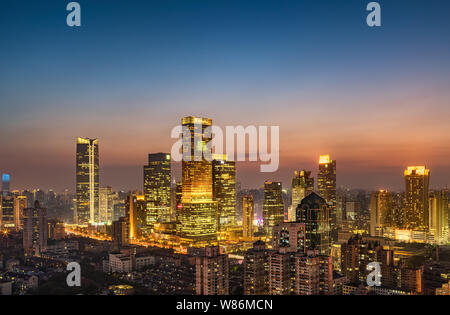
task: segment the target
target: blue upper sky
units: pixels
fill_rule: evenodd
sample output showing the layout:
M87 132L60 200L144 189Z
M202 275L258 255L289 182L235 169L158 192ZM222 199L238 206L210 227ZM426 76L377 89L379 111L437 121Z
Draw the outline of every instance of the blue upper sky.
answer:
M438 118L448 114L448 92L450 73L450 2L446 0L400 0L378 1L382 9L382 28L369 28L366 24L366 0L325 1L243 0L81 0L82 26L71 28L66 25L66 6L70 1L58 0L33 1L1 0L0 15L0 136L4 153L0 158L0 168L10 171L24 187L27 180L20 170L27 164L49 169L57 165L71 174L73 167L73 142L76 136L100 137L104 149L102 157L104 166L140 165L145 161L145 152L170 149L168 132L182 116L190 114L208 116L223 124L278 124L287 130L308 136L312 128L302 129L302 120L313 120L311 125L326 129L318 118L335 119L336 125L328 123L328 127L346 129L338 136L347 138L359 131L347 129L353 124L358 128L372 124L362 118L386 110L384 117L398 117L411 110L415 114L407 119L418 119L423 113L421 107L428 104ZM316 153L327 151L341 158L342 164L352 161L330 142L319 145L310 155L297 159L287 153L285 175L287 179L295 165L310 161L314 165ZM129 156L122 156L115 151L112 140L127 141ZM352 177L343 177L342 184L366 185L365 181L352 173ZM418 156L417 162L446 166L439 158ZM379 165L369 164L377 168L392 157L392 152L386 149ZM388 167L399 167L414 160L400 159ZM112 172L104 175L114 184L121 185ZM41 142L54 143L44 146L46 153L35 152ZM428 99L423 103L409 103L408 97ZM389 109L398 101L402 104L398 113ZM293 148L293 152L300 152L305 143L297 139L300 143ZM67 183L55 175L54 182L63 185ZM354 142L361 143L377 139L367 137ZM378 120L381 133L386 132L384 123ZM136 186L130 176L125 187ZM324 132L324 138L331 133L331 129ZM36 178L45 173L35 173Z
M339 81L339 86L346 85L345 78L336 78L333 74L343 71L360 79L352 89L366 89L369 83L375 84L386 79L389 72L395 77L397 67L404 65L401 76L413 75L418 71L439 73L441 68L449 68L450 1L381 1L383 27L371 30L365 23L367 1L361 0L330 1L228 0L169 0L151 1L97 0L79 1L82 9L82 27L71 29L65 23L67 13L65 7L69 1L58 0L32 1L3 1L0 16L0 77L1 107L20 115L27 111L40 111L64 105L61 101L69 96L73 100L91 107L89 100L98 99L100 105L111 106L111 100L118 98L149 96L160 98L178 91L182 93L233 93L243 85L263 91L269 88L278 94L290 89L314 87L316 82Z

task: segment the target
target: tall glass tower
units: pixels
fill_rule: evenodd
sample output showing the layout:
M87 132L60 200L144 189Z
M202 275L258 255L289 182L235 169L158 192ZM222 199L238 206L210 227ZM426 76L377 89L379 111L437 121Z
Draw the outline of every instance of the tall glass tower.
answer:
M303 199L307 196L314 191L314 179L311 175L310 171L303 170L299 171L295 171L294 176L292 180L292 203L288 213L288 221L292 222L296 220L296 209L298 205L301 201Z
M3 196L7 196L9 194L10 190L10 175L6 173L3 173L2 176L2 194Z
M98 139L80 138L77 138L76 163L76 217L78 225L86 225L90 223L94 224L99 222L99 162Z
M171 155L168 153L155 153L148 155L148 165L144 166L144 192L146 204L146 221L147 227L151 230L157 221L167 222L171 221L172 216L171 199Z
M424 166L410 166L404 171L405 185L405 201L406 205L405 209L404 222L405 228L416 230L428 230L428 202L429 180L429 170Z
M297 222L304 223L306 227L306 245L307 249L314 249L318 250L320 255L331 256L330 214L329 207L325 200L315 193L312 193L303 199L297 208Z
M235 161L228 161L226 155L213 155L213 192L214 200L218 202L218 229L221 233L227 231L231 228L235 227L236 207L236 170Z
M178 232L182 240L188 242L192 245L197 246L202 246L217 240L217 201L213 201L213 188L212 161L205 159L203 153L206 148L206 144L211 140L211 136L205 134L205 129L212 126L212 120L208 118L201 118L190 116L182 118L183 136L182 186L182 192L181 205L178 206Z
M282 185L280 182L276 182L266 181L264 184L264 191L263 212L264 228L265 234L267 238L272 238L272 230L274 226L284 221L284 204L282 196Z
M330 208L331 228L332 236L337 239L337 221L336 208L337 200L336 177L336 161L331 159L329 155L322 155L319 159L318 184L318 195L326 201Z

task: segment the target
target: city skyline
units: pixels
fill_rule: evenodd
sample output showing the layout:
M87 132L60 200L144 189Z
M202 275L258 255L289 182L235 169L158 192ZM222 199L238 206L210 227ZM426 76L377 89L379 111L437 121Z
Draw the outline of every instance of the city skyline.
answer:
M0 295L131 295L152 297L169 311L242 311L294 309L305 296L324 296L450 295L450 145L450 40L449 0L258 0L48 0L42 1L2 0L0 14Z
M444 145L450 141L449 127L445 118L449 114L447 81L450 76L448 52L449 21L445 14L448 2L436 1L437 6L426 6L424 1L383 2L383 28L373 30L365 25L365 2L332 3L287 1L281 6L270 0L244 6L236 1L215 3L174 1L171 5L155 1L136 1L139 5L132 7L118 1L106 9L98 2L79 1L83 7L83 26L78 31L65 26L65 4L55 1L27 4L27 10L23 10L24 1L9 1L0 14L0 35L9 45L0 51L0 109L8 114L0 116L0 137L2 144L0 171L12 174L12 186L16 189L36 188L74 191L73 160L73 139L79 136L100 139L100 184L119 190L141 189L142 177L141 169L149 152L168 152L171 129L178 124L179 117L193 115L212 118L217 125L280 125L280 170L272 174L260 174L254 164L237 163L237 180L245 187L262 187L265 180L281 181L287 188L293 171L299 169L312 170L312 176L317 177L317 156L328 153L338 161L337 185L353 188L403 190L402 172L407 165L426 165L431 171L430 188L447 187L450 176L449 149ZM120 27L111 27L115 20L121 20Z
M316 161L309 161L303 164L285 170L280 162L280 170L275 172L263 173L259 172L259 162L252 162L248 161L242 162L236 161L236 183L240 183L242 189L263 189L265 180L283 182L289 190L292 179L292 173L301 169L307 170L311 172L311 176L316 180L319 173L320 160L323 154L319 154L316 158ZM140 191L144 189L143 183L144 177L142 173L142 167L146 162L141 165L133 166L126 166L127 170L127 174L130 178L128 184L123 185L123 178L120 176L111 176L111 166L102 166L102 160L103 156L101 152L102 143L98 144L101 139L96 139L100 158L99 166L100 182L100 187L111 187L116 191ZM348 181L347 185L343 183L342 177L346 177L344 171L341 170L341 161L338 161L339 165L337 169L337 188L346 189L361 189L371 191L386 190L399 192L404 191L403 169L415 163L402 166L389 168L395 170L401 168L400 172L396 173L390 173L388 177L380 178L377 185L356 185L352 181ZM76 193L76 179L73 175L73 164L70 172L72 177L74 177L73 181L66 179L62 187L57 187L57 185L45 184L45 181L35 181L39 184L30 184L21 186L16 183L16 174L8 169L2 170L2 173L10 177L11 190L25 190L36 189L53 190L57 192L61 192L67 190L72 193ZM431 170L430 189L439 189L448 188L448 182L442 179L437 183L433 181L434 177L443 177L442 174L435 171L425 163L416 163L417 165L422 164L426 165ZM181 162L171 161L172 167L172 182L177 181L181 181ZM145 155L147 158L149 154L159 154L162 152L170 152L170 149L163 151L148 151ZM250 180L244 180L250 173L254 177ZM25 182L34 182L25 176ZM116 185L111 184L116 180ZM174 138L169 140L175 142ZM76 140L82 137L75 137ZM307 164L309 167L302 167ZM107 178L105 181L103 177Z
M301 167L294 168L287 170L278 170L274 172L260 172L259 167L259 162L241 161L235 161L236 170L236 182L244 189L263 189L265 180L273 181L274 178L280 182L289 184L292 179L290 172L297 172ZM339 177L343 175L341 171L338 177L335 169L335 176L338 180L334 179L337 183L336 187L340 189L360 189L372 191L387 190L397 192L404 191L403 183L394 185L390 181L383 182L383 178L378 182L382 183L375 187L368 185L356 186L352 181L347 185L340 183ZM142 173L142 165L139 165L139 174L137 174L134 166L128 168L133 168L133 172L128 172L128 176L133 176L133 182L140 181L136 186L120 186L122 185L113 186L110 181L104 180L100 180L100 187L111 187L116 191L140 191L146 188L142 184L144 177ZM309 171L312 177L318 180L321 167L324 163L325 159L330 159L330 155L319 154L316 163L309 162L301 165L310 165ZM65 191L76 192L72 188L67 186L63 189L55 189L55 186L46 187L38 184L34 186L14 187L13 190L31 190L36 189L53 190L57 192ZM171 171L172 184L181 181L181 170L182 172L181 162L175 161L171 158L170 161L173 167ZM448 188L448 184L445 180L442 184L429 185L430 189L439 189ZM101 166L101 160L96 162L99 174L101 179L106 173ZM241 182L239 179L248 177L248 171L253 176L252 180ZM1 172L8 177L8 182L10 186L10 180L11 172L9 170ZM170 154L157 151L147 152L146 155L159 154ZM101 145L98 145L99 139L94 139L96 144L96 151L100 152ZM398 177L393 172L390 177L394 178L394 182L398 182L400 177ZM88 139L90 138L76 137L78 143L81 139ZM175 144L176 139L171 138L172 144ZM119 182L123 185L123 177ZM411 166L402 166L403 169ZM247 171L241 174L242 169ZM262 185L260 180L264 178ZM247 185L250 181L253 185ZM76 187L76 179L75 181L75 189ZM248 146L246 150L248 153ZM172 150L165 150L169 152ZM99 153L97 153L97 160ZM77 152L79 143L77 146ZM433 172L433 175L437 174Z

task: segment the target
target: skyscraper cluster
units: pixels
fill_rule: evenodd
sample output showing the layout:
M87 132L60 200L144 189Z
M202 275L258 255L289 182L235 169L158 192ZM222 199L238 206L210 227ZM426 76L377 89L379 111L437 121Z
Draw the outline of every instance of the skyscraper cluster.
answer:
M272 245L271 249L267 248L265 243L261 241L255 242L252 248L247 251L244 256L244 294L249 295L262 295L266 294L273 295L329 295L333 294L333 273L331 256L324 255L312 246L307 246L313 242L308 238L312 236L306 232L306 223L294 222L283 222L273 227Z
M440 190L430 191L429 187L430 175L430 171L424 166L408 166L404 172L405 188L405 192L403 196L398 197L398 194L384 190L371 193L370 210L370 234L373 236L385 236L395 239L420 241L427 243L445 244L448 242L449 230L449 225L448 216L449 211L447 190Z
M284 295L297 294L305 295L357 293L368 274L367 266L371 261L380 262L384 286L376 292L395 293L421 292L422 269L409 266L402 260L394 260L394 251L379 244L379 239L410 240L441 244L448 243L448 191L429 191L429 170L424 166L408 166L404 173L405 193L395 193L385 190L351 193L337 189L336 162L328 155L320 155L318 164L317 188L311 170L294 171L290 193L283 189L281 182L265 180L262 197L244 190L239 200L242 212L241 222L237 216L236 164L225 155L212 154L212 159L206 159L207 145L212 139L206 129L212 126L212 119L189 116L181 119L183 130L182 146L181 181L176 182L172 177L172 154L160 152L148 154L148 162L143 168L143 191L128 192L122 211L117 211L118 199L111 187L99 187L98 139L77 138L77 191L76 214L78 226L111 225L110 231L115 251L143 241L175 248L184 248L190 256L195 257L196 283L196 294L230 294L230 259L227 254L235 252L243 256L244 278L244 293L249 295L268 294ZM255 225L256 205L255 198L259 198L262 221L261 226ZM6 222L13 221L5 211L1 218ZM39 224L25 218L23 224ZM38 244L38 236L31 236L33 244ZM33 210L26 210L24 218L28 217ZM34 211L39 216L39 206L34 206ZM3 187L9 187L5 179Z
M2 175L2 189L0 195L0 230L21 230L23 226L23 220L24 210L28 205L27 198L24 194L13 193L10 188L10 184L11 178L10 174L4 173Z
M433 190L429 189L430 171L424 166L408 166L403 174L405 183L405 192L395 193L384 189L372 192L337 188L336 161L326 154L319 157L317 181L311 171L302 169L294 171L291 188L284 190L281 182L266 180L260 190L241 190L238 195L236 177L236 163L224 155L212 154L211 159L206 158L207 145L212 137L205 131L213 125L211 119L188 116L181 119L184 130L182 144L181 181L175 181L171 154L162 152L150 153L143 168L143 189L127 192L114 192L111 186L99 187L99 139L77 138L76 155L76 199L66 194L60 196L67 202L74 200L74 225L69 224L69 229L61 222L50 217L46 204L55 199L53 190L46 193L38 189L23 192L11 191L9 174L2 174L2 191L0 197L0 226L3 231L23 231L21 240L25 255L47 257L67 249L67 243L56 245L54 241L63 239L66 231L104 241L112 241L103 265L105 272L127 273L140 271L149 267L166 272L166 290L180 290L175 280L170 280L170 270L189 270L189 276L180 275L180 282L189 284L188 292L206 295L221 295L234 294L237 279L242 279L241 289L247 295L320 295L343 294L414 294L445 292L447 283L443 283L442 275L450 275L446 266L439 263L439 250L434 254L438 262L417 264L408 259L409 252L398 250L395 241L427 243L445 245L449 240L449 202L447 190ZM364 284L370 272L367 267L370 262L379 262L382 286L368 289ZM136 245L173 251L161 254L161 264L155 267L155 256L138 252ZM170 266L163 260L174 253L186 256L181 266Z
M236 226L236 169L234 161L229 161L226 155L213 154L211 159L206 159L204 155L206 143L212 139L207 135L204 130L212 125L212 120L208 118L189 117L183 117L181 122L185 132L183 136L183 154L181 182L172 185L172 173L171 157L170 153L152 153L148 155L148 164L143 167L143 193L139 192L132 193L127 199L123 215L128 225L129 236L130 240L145 238L153 239L162 237L185 246L199 246L214 245L221 239L228 239ZM109 218L109 208L108 196L111 191L107 188L101 190L105 195L100 197L100 218ZM249 239L253 231L253 221L248 226ZM83 147L78 150L85 152L88 148ZM87 202L89 194L84 198ZM119 220L114 216L114 221Z

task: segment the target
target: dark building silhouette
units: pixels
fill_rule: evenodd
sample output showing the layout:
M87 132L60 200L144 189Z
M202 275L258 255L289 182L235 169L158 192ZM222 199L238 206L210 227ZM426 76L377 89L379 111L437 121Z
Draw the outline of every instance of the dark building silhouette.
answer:
M319 255L325 255L330 256L331 252L330 225L330 209L325 200L315 193L312 193L304 198L298 206L296 213L296 218L297 222L304 223L306 228L306 248L319 250Z

